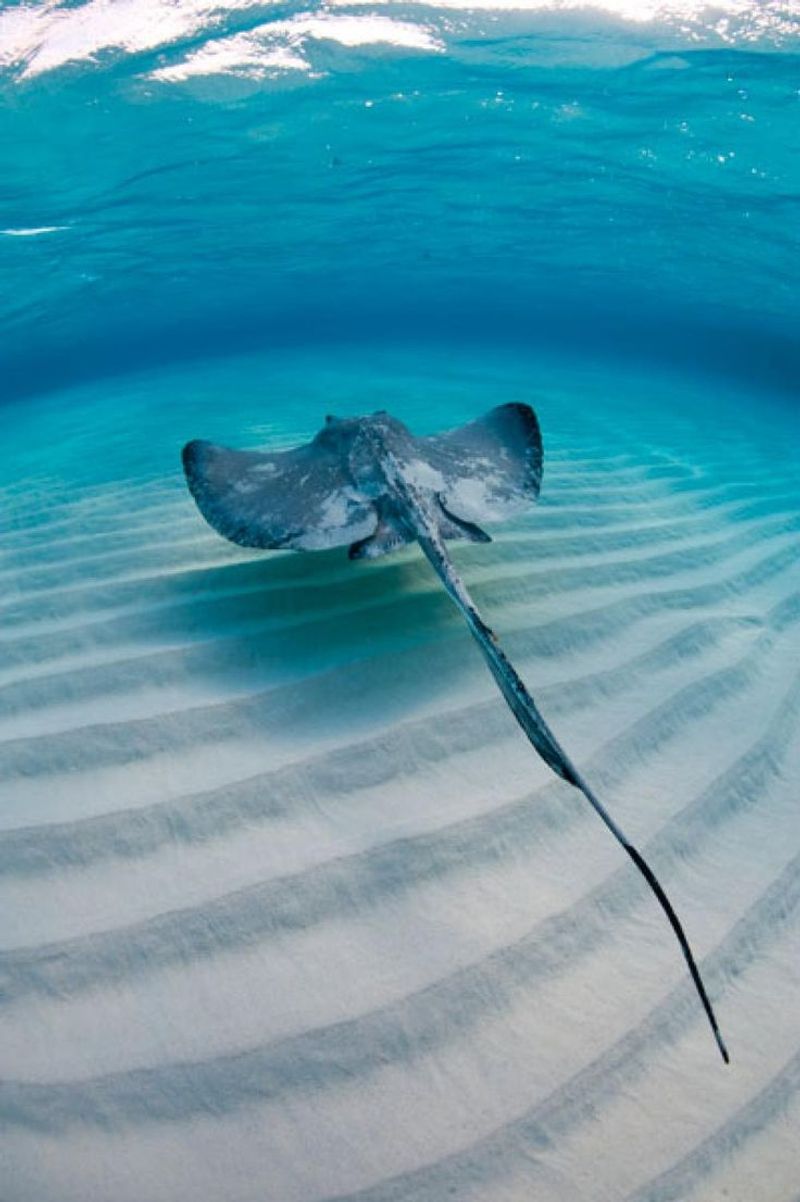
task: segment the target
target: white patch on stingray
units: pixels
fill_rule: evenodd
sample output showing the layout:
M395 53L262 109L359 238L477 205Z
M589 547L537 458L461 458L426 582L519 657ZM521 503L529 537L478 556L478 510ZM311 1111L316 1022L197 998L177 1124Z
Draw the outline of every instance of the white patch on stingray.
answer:
M298 537L293 543L296 548L304 550L322 550L342 545L342 534L346 532L347 540L355 542L367 537L373 533L377 527L377 514L368 510L362 514L355 513L353 523L348 525L346 519L337 525L318 529L310 529ZM336 496L327 500L334 501Z
M358 516L363 507L364 500L361 495L351 488L345 488L337 491L327 496L320 507L320 522L330 529L341 529L347 527L348 523Z
M459 479L446 491L445 506L457 516L473 521L498 520L526 509L530 503L530 499L509 488L505 482L495 474L486 478L472 476Z
M412 485L418 488L436 491L441 491L445 484L444 478L440 472L425 461L420 459L416 459L403 464L403 475Z

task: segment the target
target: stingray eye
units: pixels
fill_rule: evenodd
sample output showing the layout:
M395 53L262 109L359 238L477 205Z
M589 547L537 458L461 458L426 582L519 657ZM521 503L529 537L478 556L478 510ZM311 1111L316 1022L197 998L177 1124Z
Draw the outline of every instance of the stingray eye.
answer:
M325 416L325 422L328 426L336 424L340 420L333 415L329 414Z

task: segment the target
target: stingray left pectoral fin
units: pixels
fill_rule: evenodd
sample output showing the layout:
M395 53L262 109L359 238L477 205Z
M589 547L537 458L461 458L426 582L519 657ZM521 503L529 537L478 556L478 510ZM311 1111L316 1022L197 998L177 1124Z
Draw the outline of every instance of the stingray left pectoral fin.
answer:
M373 503L356 492L336 450L318 439L293 450L281 452L238 451L197 439L186 444L181 455L187 484L202 515L213 529L238 545L266 549L316 550L345 545L372 535L379 522Z

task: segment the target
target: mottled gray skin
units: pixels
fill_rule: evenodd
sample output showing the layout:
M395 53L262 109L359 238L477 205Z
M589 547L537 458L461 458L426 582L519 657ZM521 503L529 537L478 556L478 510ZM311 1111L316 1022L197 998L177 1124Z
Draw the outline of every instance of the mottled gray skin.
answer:
M414 527L408 525L399 494L407 488L445 538L490 539L474 525L475 520L502 520L525 511L538 495L542 461L541 438L534 412L525 405L502 405L482 419L438 436L416 439L400 421L383 412L356 419L327 418L325 426L310 443L286 452L269 453L233 451L195 440L184 448L183 457L188 484L202 513L214 528L241 545L273 549L321 549L350 544L352 558L377 557L417 538Z
M327 418L325 426L311 443L292 451L273 454L232 451L200 442L189 443L182 452L187 481L202 513L216 530L242 545L274 548L315 549L350 543L350 558L374 558L416 540L464 618L508 706L531 744L558 776L579 789L649 883L673 928L725 1063L730 1059L682 925L655 874L566 755L492 631L479 613L447 553L445 542L450 539L491 540L472 519L498 520L525 509L538 497L542 470L542 445L536 414L526 405L505 405L493 410L479 421L432 438L415 438L403 424L384 411L356 419Z

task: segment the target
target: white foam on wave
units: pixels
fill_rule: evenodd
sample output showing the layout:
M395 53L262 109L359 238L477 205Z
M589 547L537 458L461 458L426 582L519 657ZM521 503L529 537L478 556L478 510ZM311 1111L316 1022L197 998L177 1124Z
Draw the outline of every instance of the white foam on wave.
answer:
M229 73L251 78L263 78L277 71L312 71L312 66L304 52L308 40L332 41L349 48L382 45L410 50L435 51L443 48L426 27L380 15L314 14L310 12L285 20L263 24L250 32L211 40L178 63L152 72L150 78L171 82L197 76Z
M0 234L10 237L34 237L62 231L70 227L62 225L55 225L51 226L31 227L11 227L0 230Z
M74 62L90 62L103 51L115 49L133 53L154 49L219 26L228 14L254 6L252 0L227 0L225 6L200 0L184 0L179 5L167 0L91 0L76 7L65 7L53 0L37 4L27 4L0 14L0 65L19 68L21 77L32 77Z
M178 63L158 69L150 74L150 78L164 82L176 82L191 78L219 74L234 74L246 78L260 79L276 72L291 71L310 71L310 64L298 51L287 45L272 44L256 34L242 34L211 41Z
M305 38L329 39L348 47L382 43L409 50L440 50L441 42L429 25L372 14L334 14L330 8L392 8L397 0L332 0L330 5L245 32L227 29L225 24L238 15L265 8L258 0L229 0L219 4L204 0L89 0L69 8L57 0L43 0L0 12L0 66L16 72L19 78L30 78L72 63L94 63L107 50L134 54L172 46L191 36L211 39L177 65L160 68L154 73L160 80L175 81L194 75L227 72L262 75L270 71L308 69L296 45ZM729 0L711 5L699 0L462 0L408 0L429 10L540 14L569 14L616 19L640 27L649 23L665 24L690 43L709 39L722 43L779 42L800 33L800 4L795 0Z
M783 33L796 32L800 9L797 2L759 3L754 0L729 0L711 5L702 0L409 0L430 7L469 10L486 9L557 13L569 12L594 13L640 24L651 22L698 22L725 37L730 31L730 22L734 20L749 24L755 33ZM331 0L334 5L390 3L394 0Z

